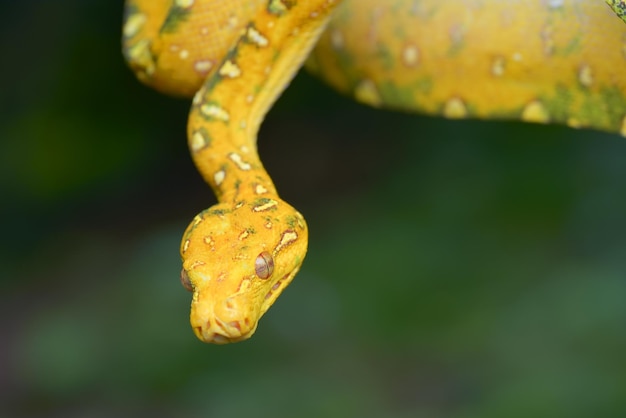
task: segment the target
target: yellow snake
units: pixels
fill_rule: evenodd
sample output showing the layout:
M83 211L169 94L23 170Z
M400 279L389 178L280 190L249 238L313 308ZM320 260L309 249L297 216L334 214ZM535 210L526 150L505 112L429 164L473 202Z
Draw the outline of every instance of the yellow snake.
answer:
M255 331L259 320L298 272L307 250L307 226L301 214L280 198L257 153L256 136L263 117L307 57L307 67L336 88L366 104L451 117L504 118L591 128L626 134L626 25L600 0L540 0L526 1L470 0L458 1L430 0L127 0L123 33L124 56L141 81L165 93L193 97L188 126L188 144L196 166L217 195L218 203L195 217L184 234L180 249L183 265L181 281L192 294L190 322L195 333L202 341L220 344L248 339ZM624 10L622 2L610 2L616 11Z

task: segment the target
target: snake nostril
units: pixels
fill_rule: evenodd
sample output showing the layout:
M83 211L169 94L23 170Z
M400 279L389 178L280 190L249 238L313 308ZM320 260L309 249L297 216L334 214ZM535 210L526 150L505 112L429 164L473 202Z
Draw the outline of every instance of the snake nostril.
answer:
M236 328L240 333L241 331L241 326L239 321L232 321L228 323L228 325L234 328Z

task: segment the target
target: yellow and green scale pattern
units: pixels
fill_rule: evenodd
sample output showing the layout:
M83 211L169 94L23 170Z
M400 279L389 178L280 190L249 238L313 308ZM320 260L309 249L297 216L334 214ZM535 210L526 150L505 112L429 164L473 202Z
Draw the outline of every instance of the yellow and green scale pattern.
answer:
M306 253L308 232L304 216L280 198L257 153L256 136L266 112L302 65L338 90L370 106L456 118L511 119L601 130L626 135L626 25L622 21L626 8L623 1L577 0L464 0L126 0L123 47L126 60L142 82L165 93L193 98L187 131L189 148L198 170L217 195L218 203L194 217L181 242L182 284L192 292L191 327L201 340L220 344L248 339L255 331L259 320L298 271Z

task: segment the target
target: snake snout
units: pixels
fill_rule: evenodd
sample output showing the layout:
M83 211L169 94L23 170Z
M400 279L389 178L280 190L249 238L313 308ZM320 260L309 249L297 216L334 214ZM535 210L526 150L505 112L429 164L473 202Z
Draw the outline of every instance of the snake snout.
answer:
M247 339L253 334L256 329L256 323L251 321L249 317L245 316L245 312L238 309L234 301L228 299L221 305L214 306L212 314L201 324L196 325L194 328L196 334L203 342L218 344L225 344L239 341Z
M223 344L244 340L250 337L254 331L256 327L249 327L249 321L234 321L224 322L216 317L206 321L205 326L199 326L195 327L196 333L201 340L208 343Z

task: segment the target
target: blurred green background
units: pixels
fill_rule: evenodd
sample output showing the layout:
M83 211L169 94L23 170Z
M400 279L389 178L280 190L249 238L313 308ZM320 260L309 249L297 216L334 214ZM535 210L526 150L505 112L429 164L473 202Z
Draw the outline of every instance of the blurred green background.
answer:
M0 180L2 247L0 254L0 416L110 417L114 416L241 417L624 417L626 412L626 140L615 135L515 123L458 122L372 110L344 99L302 73L268 116L260 137L260 152L283 197L301 210L311 227L310 252L299 276L264 318L253 340L230 346L208 346L197 341L188 325L189 294L180 286L178 246L182 232L193 216L215 200L196 172L186 149L185 126L189 102L162 97L137 83L119 54L122 1L30 1L1 3Z

